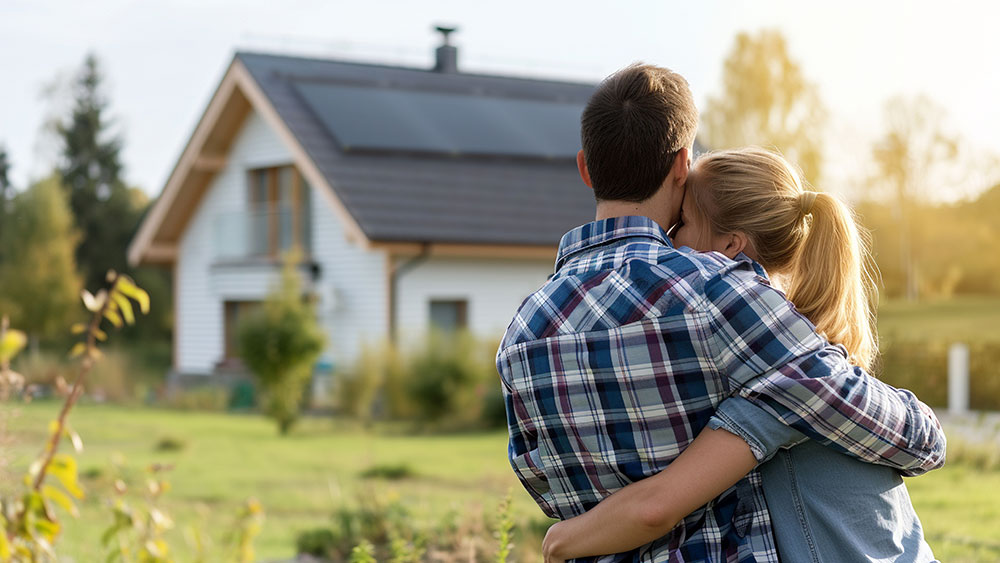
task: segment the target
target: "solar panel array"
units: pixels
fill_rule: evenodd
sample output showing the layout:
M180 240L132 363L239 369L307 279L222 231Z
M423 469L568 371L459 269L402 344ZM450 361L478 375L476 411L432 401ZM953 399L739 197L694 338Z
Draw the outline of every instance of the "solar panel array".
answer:
M574 158L580 147L580 118L585 104L578 102L561 102L453 93L392 89L297 80L293 87L327 130L346 151L357 149L464 155L485 155L527 157L547 159Z

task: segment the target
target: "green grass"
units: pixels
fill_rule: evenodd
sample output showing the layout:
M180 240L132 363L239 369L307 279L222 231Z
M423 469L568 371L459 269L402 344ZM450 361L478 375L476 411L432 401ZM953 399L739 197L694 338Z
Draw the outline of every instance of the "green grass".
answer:
M429 524L439 522L449 510L493 514L509 489L514 488L515 517L523 520L544 518L517 482L506 460L506 435L502 432L425 437L371 433L349 426L338 427L329 419L308 419L289 437L279 438L272 423L260 417L105 406L81 405L71 416L71 426L84 438L85 450L78 458L81 473L100 473L103 477L83 481L89 496L81 508L81 519L69 523L60 548L80 561L102 561L98 539L111 520L101 501L110 488L110 461L116 452L124 456L129 467L139 470L153 463L174 464L168 478L173 486L163 503L178 523L200 524L199 511L209 513L207 529L219 531L231 528L241 502L252 496L260 500L267 514L264 530L256 544L259 559L292 557L297 532L329 524L334 509L363 495L376 494L398 498L413 511L414 517ZM9 469L0 489L7 496L41 447L48 420L57 416L57 403L19 405L7 426L14 443L5 448ZM361 473L375 466L407 466L414 476L396 481L361 478ZM157 451L156 445L165 437L185 443L180 451ZM173 533L175 545L185 545L180 528Z
M920 340L925 341L942 340L947 342L960 341L972 342L987 341L1000 341L1000 297L992 296L981 297L960 297L948 300L911 302L899 301L889 301L881 304L878 313L878 330L881 338L885 340Z
M513 477L506 460L506 435L502 432L438 436L393 435L389 430L374 433L327 419L309 419L288 438L280 438L271 423L259 417L89 405L83 405L71 416L72 426L84 437L85 451L79 456L81 472L93 475L83 481L88 494L79 520L68 521L60 549L80 562L104 560L97 542L110 517L101 500L110 487L107 476L113 454L120 453L135 470L155 462L175 465L169 476L172 486L164 504L180 525L201 525L217 537L231 526L241 501L252 496L261 500L267 514L264 530L256 545L261 560L292 557L297 532L329 524L333 509L363 493L397 497L424 523L437 523L450 509L464 513L493 514L509 489L513 490L518 562L538 560L538 536L525 537L525 523L542 530L543 516ZM1000 518L1000 472L956 464L907 482L932 547L941 561L1000 561L996 527ZM0 482L0 491L7 495L42 444L47 423L59 409L56 402L15 406L7 425L12 443L3 448L9 465L7 478ZM362 473L374 467L406 467L406 474L400 480L364 479ZM165 438L181 443L181 450L158 451L156 445ZM173 532L174 544L184 547L181 528Z

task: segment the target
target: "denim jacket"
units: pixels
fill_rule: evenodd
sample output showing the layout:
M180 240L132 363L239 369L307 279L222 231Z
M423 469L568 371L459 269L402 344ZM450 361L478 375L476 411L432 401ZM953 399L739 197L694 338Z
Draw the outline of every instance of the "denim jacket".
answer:
M746 440L759 461L764 494L771 518L779 556L783 562L798 563L883 562L906 563L923 563L936 561L923 536L923 531L900 474L892 468L862 462L811 440L745 399L735 396L722 403L708 425L712 428L722 428Z

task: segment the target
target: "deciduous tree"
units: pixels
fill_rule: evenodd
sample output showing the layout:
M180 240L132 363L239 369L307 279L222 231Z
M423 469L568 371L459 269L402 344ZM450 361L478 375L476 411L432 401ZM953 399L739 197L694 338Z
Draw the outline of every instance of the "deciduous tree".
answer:
M806 180L816 186L821 175L822 157L822 136L826 113L814 84L807 80L800 65L792 59L785 37L778 31L766 30L755 34L743 32L738 34L724 63L722 92L717 96L710 97L702 117L702 135L710 148L719 149L756 145L779 150L792 162L800 167Z
M0 243L4 250L4 261L0 268L0 294L10 312L12 324L28 333L35 347L40 337L61 337L76 314L81 285L75 266L73 251L77 236L74 231L72 218L58 176L52 176L33 185L14 199L12 212Z

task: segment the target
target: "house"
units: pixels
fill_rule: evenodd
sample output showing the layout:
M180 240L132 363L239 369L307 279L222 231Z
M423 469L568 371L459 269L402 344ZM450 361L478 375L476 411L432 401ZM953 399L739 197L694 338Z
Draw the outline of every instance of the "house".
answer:
M434 326L447 330L466 328L484 336L500 336L519 303L551 275L557 243L564 232L593 218L593 194L579 179L574 157L579 149L579 117L595 85L464 73L457 69L457 49L445 39L432 70L245 52L236 53L153 208L147 215L128 251L131 264L162 264L172 269L175 295L174 373L192 376L219 373L236 357L235 328L241 316L262 300L278 275L281 254L296 245L304 250L303 270L318 300L318 311L330 339L323 361L335 366L352 362L365 342L415 336Z

